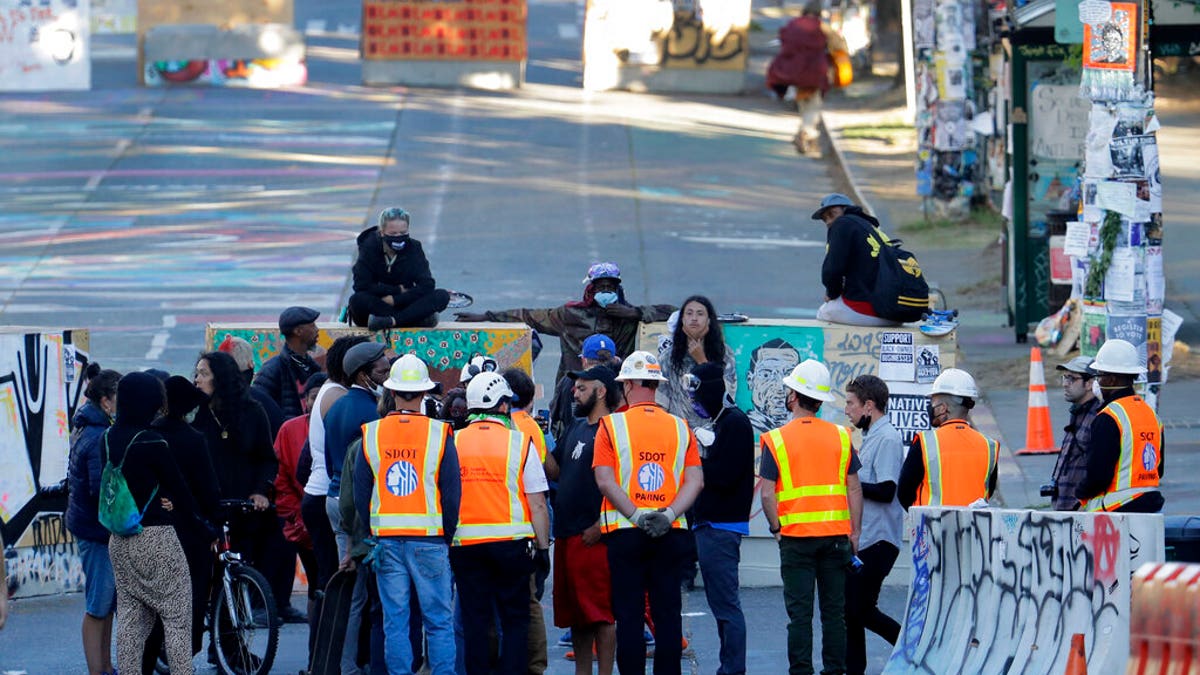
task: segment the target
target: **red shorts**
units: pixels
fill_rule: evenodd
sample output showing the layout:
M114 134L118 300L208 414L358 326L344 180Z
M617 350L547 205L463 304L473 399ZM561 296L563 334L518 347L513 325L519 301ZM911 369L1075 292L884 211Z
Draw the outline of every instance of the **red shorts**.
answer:
M611 584L606 547L602 541L590 546L584 544L580 534L568 538L555 540L553 590L554 622L557 627L566 628L603 623L614 624L611 601Z

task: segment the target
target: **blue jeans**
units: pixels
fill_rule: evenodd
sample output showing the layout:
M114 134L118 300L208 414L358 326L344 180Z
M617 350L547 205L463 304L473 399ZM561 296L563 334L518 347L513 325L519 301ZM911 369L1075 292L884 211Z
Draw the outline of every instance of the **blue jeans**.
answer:
M378 585L384 613L385 655L390 675L410 675L414 657L409 631L410 589L415 589L428 642L429 664L433 675L454 675L456 654L453 607L451 602L452 588L448 547L442 540L431 538L423 541L388 537L378 539Z
M695 528L694 533L700 569L703 576L705 594L717 626L720 643L720 663L717 675L744 675L746 671L747 630L744 615L740 604L738 568L740 560L741 534L702 525Z

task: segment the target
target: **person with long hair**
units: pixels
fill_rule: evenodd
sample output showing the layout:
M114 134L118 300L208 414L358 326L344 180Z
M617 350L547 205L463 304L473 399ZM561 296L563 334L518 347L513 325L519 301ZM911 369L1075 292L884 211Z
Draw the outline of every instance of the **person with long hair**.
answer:
M192 425L205 436L221 488L221 499L244 499L253 503L255 512L231 522L233 546L250 560L251 564L269 580L280 617L286 622L305 622L308 618L290 605L295 565L294 551L284 539L278 517L269 511L278 466L267 416L260 404L252 399L235 360L230 355L217 351L202 354L196 363L194 384L209 397L208 405L200 407ZM292 551L291 559L287 559L286 551Z
M703 409L693 405L691 396L684 383L684 377L697 365L710 362L723 364L726 393L731 400L735 397L737 380L736 361L733 351L725 342L715 308L707 297L693 294L683 301L669 339L660 348L659 359L666 382L658 388L656 399L667 411L686 420L693 429L706 424L707 414L701 414Z
M110 539L109 550L117 591L117 607L122 619L117 628L117 659L120 672L134 673L140 670L147 641L158 619L164 626L165 649L171 673L192 674L192 604L191 579L185 554L176 531L176 525L195 517L195 505L188 486L172 456L166 440L149 426L163 406L165 396L162 383L152 374L137 372L122 376L117 389L117 414L115 423L104 432L101 441L105 461L119 467L140 515L140 532L127 536L115 533Z
M85 371L87 383L84 393L86 400L73 417L68 470L68 506L66 516L67 527L76 539L85 575L85 610L81 627L83 647L89 675L100 675L113 672L111 648L114 613L117 601L115 583L108 550L109 532L99 523L98 514L101 475L104 463L100 441L105 430L111 426L116 412L117 386L122 374L112 370L102 370L97 363L89 363Z

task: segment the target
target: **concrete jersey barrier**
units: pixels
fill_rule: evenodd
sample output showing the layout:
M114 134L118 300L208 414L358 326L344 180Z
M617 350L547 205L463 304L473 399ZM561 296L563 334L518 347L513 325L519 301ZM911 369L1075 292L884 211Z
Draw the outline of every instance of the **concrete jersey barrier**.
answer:
M141 45L141 61L145 63L144 80L148 86L164 86L176 84L200 84L257 87L263 88L304 84L307 78L305 42L303 36L292 26L275 23L246 23L223 29L213 24L193 23L155 25L146 30Z
M916 507L910 511L913 577L900 635L884 673L994 673L1059 674L1065 672L1072 634L1083 633L1090 672L1123 673L1130 648L1131 572L1143 563L1164 559L1163 517L1156 514L1100 514L1014 510Z

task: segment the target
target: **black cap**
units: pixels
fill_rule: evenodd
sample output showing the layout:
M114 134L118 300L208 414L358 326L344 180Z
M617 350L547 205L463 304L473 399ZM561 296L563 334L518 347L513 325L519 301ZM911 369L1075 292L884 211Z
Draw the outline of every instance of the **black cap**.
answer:
M385 347L382 343L369 341L354 345L347 351L343 361L343 370L349 376L353 377L364 367L373 363L384 355Z
M1096 376L1097 372L1090 367L1094 358L1085 356L1079 356L1072 359L1067 363L1056 366L1056 370L1070 372L1080 374L1090 378Z
M320 314L318 311L310 308L298 306L292 306L284 310L279 317L279 330L285 336L290 335L295 328L301 325L315 322Z
M603 365L597 365L582 371L572 371L568 373L568 377L573 380L598 381L602 382L606 387L613 388L616 384L616 374L610 367Z

